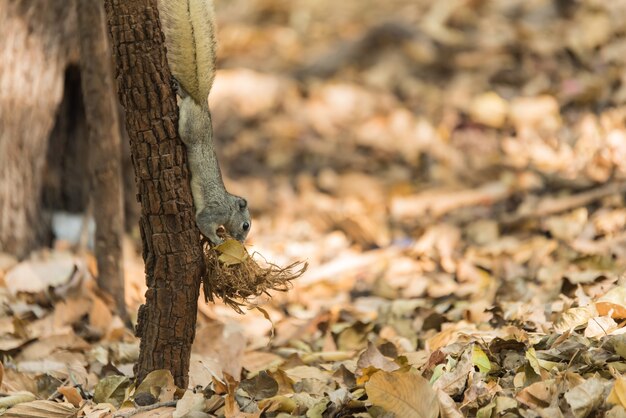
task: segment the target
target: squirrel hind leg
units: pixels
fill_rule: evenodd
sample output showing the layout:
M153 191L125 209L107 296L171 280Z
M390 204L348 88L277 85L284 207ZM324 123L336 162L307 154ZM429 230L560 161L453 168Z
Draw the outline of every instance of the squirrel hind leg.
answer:
M182 87L181 83L173 76L171 78L171 85L176 94L183 99L189 96L189 95L186 90Z

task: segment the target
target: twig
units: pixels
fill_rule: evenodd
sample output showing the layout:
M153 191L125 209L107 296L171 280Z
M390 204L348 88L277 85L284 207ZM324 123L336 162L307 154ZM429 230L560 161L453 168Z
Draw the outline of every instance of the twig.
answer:
M69 382L70 378L68 377L63 381L47 399L48 400L52 400L54 399L62 393L58 392L58 388L63 386L67 384Z
M533 218L539 218L567 211L568 210L584 206L588 204L608 196L626 192L626 182L611 183L583 192L577 194L560 197L547 197L542 199L536 204L530 207L519 210L513 214L507 214L502 217L500 223L510 225Z
M161 407L167 407L176 406L177 401L174 400L170 401L157 403L150 405L142 406L128 411L118 412L113 415L113 418L127 418L142 412L144 412L160 408Z

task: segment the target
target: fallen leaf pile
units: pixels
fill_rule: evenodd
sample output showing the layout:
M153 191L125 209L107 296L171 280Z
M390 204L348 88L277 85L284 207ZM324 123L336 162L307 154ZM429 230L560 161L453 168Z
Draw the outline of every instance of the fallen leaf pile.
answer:
M247 302L260 308L241 315L222 303L201 304L187 388L176 388L166 371L157 371L138 387L132 378L139 345L92 282L94 257L67 252L61 243L21 261L0 254L0 296L4 315L0 319L0 354L3 366L0 407L8 417L337 417L385 418L626 417L626 402L626 76L626 1L488 0L346 0L233 0L218 3L219 69L210 99L218 152L229 191L247 197L254 220L247 246L278 266L305 260L309 267L288 292L270 292ZM128 311L136 312L144 291L142 263L129 244L125 257Z

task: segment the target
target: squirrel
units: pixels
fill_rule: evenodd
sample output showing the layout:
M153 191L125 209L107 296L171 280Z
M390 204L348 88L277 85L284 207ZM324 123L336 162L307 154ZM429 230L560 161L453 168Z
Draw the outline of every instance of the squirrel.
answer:
M168 62L180 100L179 105L179 134L187 149L188 164L191 174L191 189L196 211L196 222L200 231L212 244L217 245L224 241L215 233L220 224L236 239L243 242L247 236L251 226L251 221L247 203L244 198L228 193L224 185L214 146L211 117L208 105L208 96L215 76L216 60L215 29L213 4L211 0L158 0L158 9L164 35Z

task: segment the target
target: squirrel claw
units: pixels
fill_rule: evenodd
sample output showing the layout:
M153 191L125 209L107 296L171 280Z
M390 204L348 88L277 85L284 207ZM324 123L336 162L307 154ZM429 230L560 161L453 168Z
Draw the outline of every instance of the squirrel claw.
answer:
M210 242L213 247L217 246L223 243L225 241L215 233L209 235L205 235L206 237Z
M179 81L173 76L171 78L171 85L176 94L183 99L189 96L188 95L188 94L183 88Z
M170 79L170 85L173 90L178 94L178 90L180 89L180 85L177 79L173 76L171 76Z

